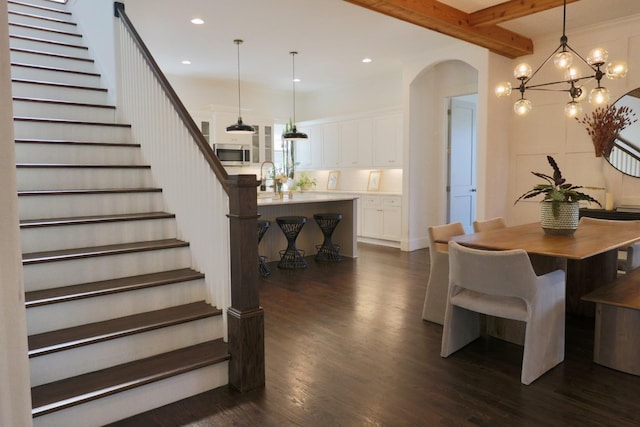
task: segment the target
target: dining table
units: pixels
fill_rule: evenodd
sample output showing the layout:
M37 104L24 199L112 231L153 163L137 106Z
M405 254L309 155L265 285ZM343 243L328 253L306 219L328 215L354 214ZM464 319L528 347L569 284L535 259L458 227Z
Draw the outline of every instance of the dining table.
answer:
M500 250L523 249L528 253L535 271L539 275L560 268L566 270L566 313L587 316L594 316L594 303L581 301L581 297L598 287L605 285L616 279L618 254L619 249L640 240L640 223L635 221L624 222L610 221L603 221L596 223L580 223L573 235L547 235L539 223L531 223L452 237L452 240L469 247L492 250Z

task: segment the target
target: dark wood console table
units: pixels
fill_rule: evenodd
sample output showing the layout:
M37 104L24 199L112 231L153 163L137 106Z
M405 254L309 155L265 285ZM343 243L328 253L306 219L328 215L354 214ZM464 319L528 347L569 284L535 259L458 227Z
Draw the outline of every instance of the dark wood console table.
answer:
M618 220L640 220L640 212L622 212L614 210L597 209L583 208L579 208L579 217L588 217L601 219Z

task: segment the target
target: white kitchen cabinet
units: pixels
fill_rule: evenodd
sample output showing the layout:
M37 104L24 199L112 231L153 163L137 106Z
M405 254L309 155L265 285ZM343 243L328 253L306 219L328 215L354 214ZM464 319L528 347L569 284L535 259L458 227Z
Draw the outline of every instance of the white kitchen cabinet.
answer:
M399 113L394 115L382 116L373 119L373 166L398 168L402 166L402 117Z
M306 133L309 139L296 141L295 158L298 169L318 169L322 167L323 137L322 127L319 124L314 126L304 127L299 128L300 131Z
M249 135L252 141L251 146L251 163L258 165L265 161L273 161L273 125L254 125L251 125L257 130L253 135Z
M340 167L341 156L339 144L339 131L338 122L328 123L322 125L323 140L322 153L322 166L328 168L333 168Z
M373 124L372 119L365 119L351 120L340 122L339 127L340 162L339 166L344 167L370 167L372 160L372 149L373 141L372 137L373 129Z
M401 196L367 195L361 197L362 216L361 217L362 221L361 236L365 237L395 241L400 241L401 233Z

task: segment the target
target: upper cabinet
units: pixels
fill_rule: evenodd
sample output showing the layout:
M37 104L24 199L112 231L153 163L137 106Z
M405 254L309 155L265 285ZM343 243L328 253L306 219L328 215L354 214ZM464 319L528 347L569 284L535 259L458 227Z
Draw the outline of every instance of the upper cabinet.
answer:
M395 115L378 117L373 119L374 132L373 133L373 166L386 167L392 167L394 168L402 166L402 117L399 113Z
M300 127L310 136L307 141L298 141L296 147L296 160L300 169L316 169L357 168L364 169L374 167L397 168L402 167L402 116L399 112L392 114L378 114L354 119L327 121L308 123Z

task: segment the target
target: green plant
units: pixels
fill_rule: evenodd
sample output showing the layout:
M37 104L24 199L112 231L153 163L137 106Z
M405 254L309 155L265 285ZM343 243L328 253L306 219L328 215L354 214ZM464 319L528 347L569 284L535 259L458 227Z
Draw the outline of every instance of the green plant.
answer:
M582 188L602 190L602 188L577 186L566 182L555 160L551 156L547 156L547 160L553 169L553 177L539 172L530 172L534 175L547 181L547 184L539 184L523 194L514 202L514 204L521 200L528 199L540 195L544 195L543 201L552 201L552 213L556 219L559 215L561 202L576 202L581 201L594 202L601 206L601 204L591 196L577 190Z
M308 172L301 172L297 181L295 185L296 188L304 189L305 188L315 188L316 184L316 179L309 176Z

